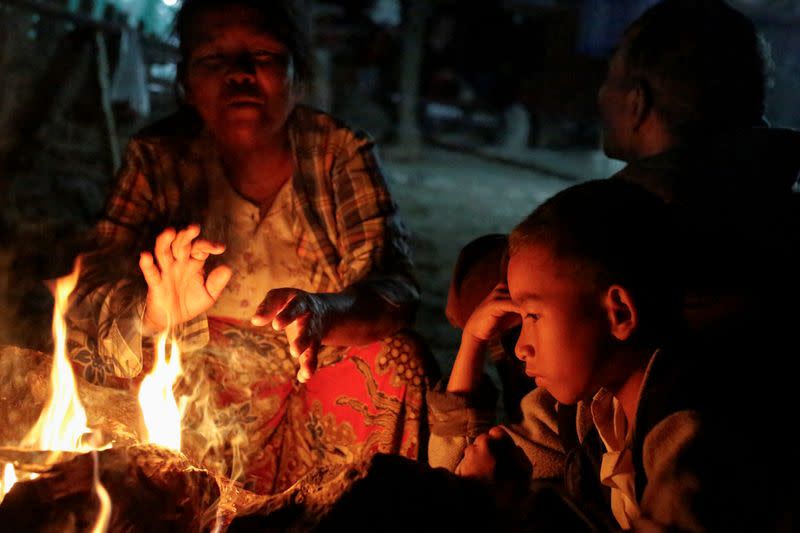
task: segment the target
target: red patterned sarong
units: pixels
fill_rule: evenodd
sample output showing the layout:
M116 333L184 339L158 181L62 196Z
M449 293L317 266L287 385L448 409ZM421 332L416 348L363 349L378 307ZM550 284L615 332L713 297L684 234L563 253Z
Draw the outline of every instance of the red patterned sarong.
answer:
M286 489L312 468L365 459L380 451L417 459L426 445L425 391L434 365L429 354L413 333L403 333L366 346L342 348L324 347L320 352L318 370L306 384L296 381L297 363L290 355L285 334L237 320L211 317L209 321L211 341L205 349L183 355L184 377L180 388L183 393L196 392L184 420L184 452L211 468L244 482L246 488L259 493L274 493Z

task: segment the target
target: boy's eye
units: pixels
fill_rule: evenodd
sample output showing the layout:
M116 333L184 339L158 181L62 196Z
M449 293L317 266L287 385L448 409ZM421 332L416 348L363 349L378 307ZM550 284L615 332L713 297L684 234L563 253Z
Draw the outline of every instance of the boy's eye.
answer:
M535 321L538 321L540 315L535 313L527 313L523 315L523 320L527 319Z

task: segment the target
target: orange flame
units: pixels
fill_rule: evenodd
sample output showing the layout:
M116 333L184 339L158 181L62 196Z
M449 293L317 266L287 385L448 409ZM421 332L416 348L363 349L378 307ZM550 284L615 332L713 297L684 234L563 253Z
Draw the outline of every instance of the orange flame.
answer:
M96 451L93 451L94 477L94 488L100 502L100 508L98 516L92 529L92 533L104 533L107 531L111 516L111 502L110 497L107 491L100 481L99 470L99 459Z
M71 275L57 279L55 291L55 303L53 317L53 332L55 343L54 359L51 374L51 395L37 422L21 442L21 446L41 450L64 451L88 451L93 448L83 442L83 436L91 430L87 427L87 416L78 396L76 383L72 368L66 354L66 324L63 317L68 305L68 299L77 282L81 264L77 262Z
M72 273L56 281L54 294L55 302L53 317L54 355L51 373L51 395L37 422L23 439L20 445L34 449L54 451L47 461L52 462L57 461L61 451L93 452L95 461L95 471L94 486L101 503L98 519L92 529L93 533L102 533L107 530L110 517L111 503L108 494L99 479L95 444L85 437L92 434L87 425L87 416L77 392L77 386L72 368L67 356L66 343L66 323L64 318L68 305L69 297L76 285L80 272L80 263L78 259ZM14 470L7 465L5 471L3 486L4 490L10 489L12 484L8 481L14 474ZM38 475L30 474L28 479L35 479Z
M0 501L1 503L6 494L10 491L12 487L16 482L17 478L14 467L11 463L6 463L4 470L3 477L0 481Z
M167 335L165 332L159 339L157 346L156 361L152 370L142 381L138 397L146 428L146 442L156 444L179 451L181 447L181 421L183 409L178 406L173 391L173 386L182 372L179 349L176 340L172 339L169 362L166 358L166 345Z

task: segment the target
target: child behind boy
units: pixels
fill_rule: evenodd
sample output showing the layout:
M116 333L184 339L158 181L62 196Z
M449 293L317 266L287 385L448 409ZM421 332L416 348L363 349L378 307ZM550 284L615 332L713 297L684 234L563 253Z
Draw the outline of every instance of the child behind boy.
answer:
M508 240L508 234L491 233L480 236L467 243L461 250L455 263L449 287L445 313L450 323L456 328L462 331L473 311L498 283L506 279ZM502 405L497 416L504 422L518 422L523 418L519 406L521 399L535 387L534 383L524 374L524 364L514 356L514 349L519 333L519 326L506 332L487 347L502 388Z
M497 480L501 465L511 460L491 451L510 436L533 464L533 478L556 478L582 511L596 517L598 524L616 523L621 528L677 529L691 531L773 530L782 517L767 505L780 503L780 483L773 483L772 472L759 468L756 431L744 431L748 424L730 424L734 411L714 386L710 354L686 349L680 333L680 293L674 286L670 219L662 202L636 185L602 179L569 187L540 206L511 232L507 284L500 283L468 319L446 391L429 393L432 425L429 456L432 466L444 466L462 475ZM521 321L521 332L515 351L538 387L521 401L524 418L520 424L491 429L493 409L482 374L484 351L490 341Z

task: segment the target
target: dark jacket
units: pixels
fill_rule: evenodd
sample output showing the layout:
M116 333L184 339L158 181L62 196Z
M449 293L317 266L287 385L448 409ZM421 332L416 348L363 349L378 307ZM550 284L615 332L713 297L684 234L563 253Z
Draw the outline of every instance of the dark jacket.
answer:
M740 379L742 386L732 385L724 356L737 354L714 352L712 347L696 343L690 349L685 338L677 346L660 350L649 367L638 404L630 448L633 460L636 497L640 508L649 512L639 527L660 529L666 516L671 527L678 531L773 532L793 531L796 458L785 417L791 412L771 400L769 391ZM590 517L598 530L614 530L615 523L610 513L610 490L600 483L600 467L605 449L594 426L579 441L573 428L586 424L586 412L559 404L559 435L567 455L564 470L564 488L579 508ZM672 457L671 477L649 480L648 471L659 458L648 456L658 449L669 449L670 432L658 427L671 421L674 435L681 434L680 419L692 426L690 438L686 438ZM740 345L743 351L757 354L756 347L748 343ZM659 447L653 440L666 438Z
M681 145L664 153L632 162L612 177L639 184L663 198L672 208L678 226L681 249L680 271L687 293L684 306L686 318L693 329L714 333L744 324L753 319L752 311L793 302L797 294L798 262L796 258L800 234L800 195L794 191L800 169L800 131L775 128L753 128Z

